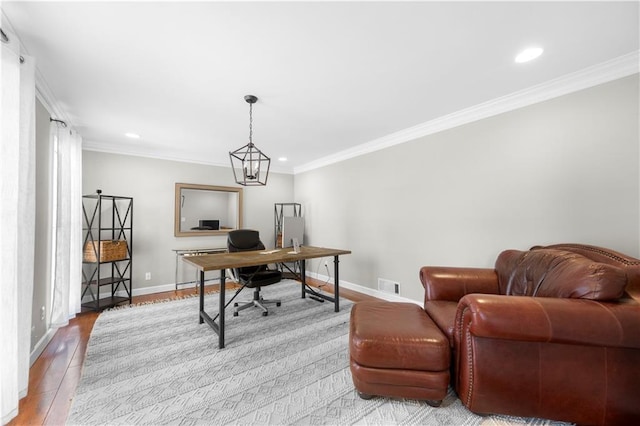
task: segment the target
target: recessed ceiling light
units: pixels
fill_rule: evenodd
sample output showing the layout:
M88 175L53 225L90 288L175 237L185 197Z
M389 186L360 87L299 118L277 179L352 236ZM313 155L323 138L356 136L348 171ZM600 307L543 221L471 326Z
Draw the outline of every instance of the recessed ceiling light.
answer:
M517 63L522 63L530 61L540 56L543 52L543 48L539 47L532 47L524 50L516 56L515 61Z
M279 157L278 160L282 162L286 162L287 161L287 157Z
M125 133L125 137L126 136L133 139L139 139L140 137L141 136L135 133Z

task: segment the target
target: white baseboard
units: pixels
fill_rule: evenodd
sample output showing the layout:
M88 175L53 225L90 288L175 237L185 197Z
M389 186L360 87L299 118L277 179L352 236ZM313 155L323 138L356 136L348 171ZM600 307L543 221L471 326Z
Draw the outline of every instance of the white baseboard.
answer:
M175 291L176 287L174 283L170 283L168 284L164 284L153 286L138 288L134 288L132 291L132 296L137 296L160 293L165 292ZM192 282L190 283L185 283L179 285L178 289L183 290L181 289L195 288L197 284ZM125 290L120 290L116 292L116 296L123 297L128 297L128 296ZM85 296L81 303L91 302L91 296ZM207 279L207 281L219 280L218 278ZM103 297L109 297L109 294L105 293Z
M397 295L388 293L362 286L358 284L347 282L349 281L340 280L340 287L344 288L381 299L394 302L398 302L413 303L422 306L422 302L414 300ZM320 274L311 272L307 272L306 275L317 280L329 283L333 285L334 282L333 278Z
M30 355L30 366L32 366L42 353L46 347L53 338L58 329L56 328L50 328L45 334L36 344L33 350Z
M134 288L132 292L132 296L138 296L142 295L153 294L163 292L175 291L176 289L175 283L166 284L148 287L138 288ZM183 290L181 289L195 288L198 284L195 282L189 282L178 285L178 289ZM205 285L209 285L211 281L219 282L219 277L214 277L205 279ZM117 292L117 295L121 296L121 292ZM126 297L126 293L123 291L122 293L125 293L123 297ZM227 280L229 279L227 276Z
M384 292L357 284L342 280L340 280L340 287L344 288L381 299L394 302L398 302L413 303L422 306L423 301L418 301L397 295ZM171 283L162 285L147 287L133 289L133 296L137 296L171 291L175 291L175 284ZM306 275L319 281L326 282L333 285L333 278L320 274L307 271ZM193 288L197 285L194 283L189 283L178 286L181 289ZM124 291L115 293L119 296L126 297L126 293ZM212 278L211 281L217 280L217 278Z

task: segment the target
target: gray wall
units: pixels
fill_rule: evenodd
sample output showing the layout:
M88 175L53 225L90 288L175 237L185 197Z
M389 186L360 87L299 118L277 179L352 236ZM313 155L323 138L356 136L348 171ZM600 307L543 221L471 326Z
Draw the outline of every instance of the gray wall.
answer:
M36 197L35 230L34 279L32 318L31 347L32 352L48 331L47 327L49 312L51 289L51 252L50 248L51 240L51 228L50 215L52 179L51 175L52 155L49 138L49 113L39 100L36 100ZM46 310L44 319L42 319L42 306Z
M419 301L424 297L417 273L422 265L442 265L491 267L499 252L507 248L526 249L533 245L561 242L579 242L606 246L634 256L639 256L639 170L638 75L629 77L442 132L295 176L294 198L304 206L307 242L312 245L351 249L354 253L341 259L341 280L376 289L378 277L400 281L402 296Z
M175 284L175 257L172 249L185 248L225 247L227 238L222 236L186 237L174 237L174 186L176 182L225 186L236 186L231 169L227 168L188 163L89 151L83 151L83 194L91 194L100 188L105 195L130 196L134 198L133 252L133 280L134 294L169 289L165 286ZM244 206L243 227L260 230L261 239L267 247L274 247L274 202L293 202L293 175L270 173L267 187L247 187L243 189ZM192 268L181 264L179 281L194 279L195 275ZM145 272L151 272L151 280L145 281ZM160 286L166 287L151 289Z

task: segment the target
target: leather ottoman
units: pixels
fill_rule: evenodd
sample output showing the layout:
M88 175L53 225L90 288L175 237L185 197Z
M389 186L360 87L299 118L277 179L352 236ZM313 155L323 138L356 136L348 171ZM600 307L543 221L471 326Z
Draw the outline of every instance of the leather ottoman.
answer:
M350 367L354 384L361 398L370 399L373 395L424 400L430 405L439 406L447 393L450 377L450 347L447 339L422 308L415 304L380 301L356 303L352 308L350 322Z

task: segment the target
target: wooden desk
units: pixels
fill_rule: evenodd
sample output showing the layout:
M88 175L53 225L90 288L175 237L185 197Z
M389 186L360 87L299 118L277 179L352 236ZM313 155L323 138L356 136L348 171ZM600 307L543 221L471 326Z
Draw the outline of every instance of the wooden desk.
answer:
M305 298L310 291L306 288L305 276L306 271L304 262L308 259L334 256L334 298L323 294L318 295L325 300L334 302L334 311L339 312L339 255L352 253L347 250L302 246L299 253L293 253L293 248L287 248L265 251L251 251L228 253L220 253L188 257L183 257L183 261L192 265L198 269L199 273L200 296L199 317L199 323L206 322L219 336L219 349L224 348L225 324L225 293L226 269L300 261L302 286L301 297ZM204 279L205 271L220 270L219 320L217 324L204 310Z

